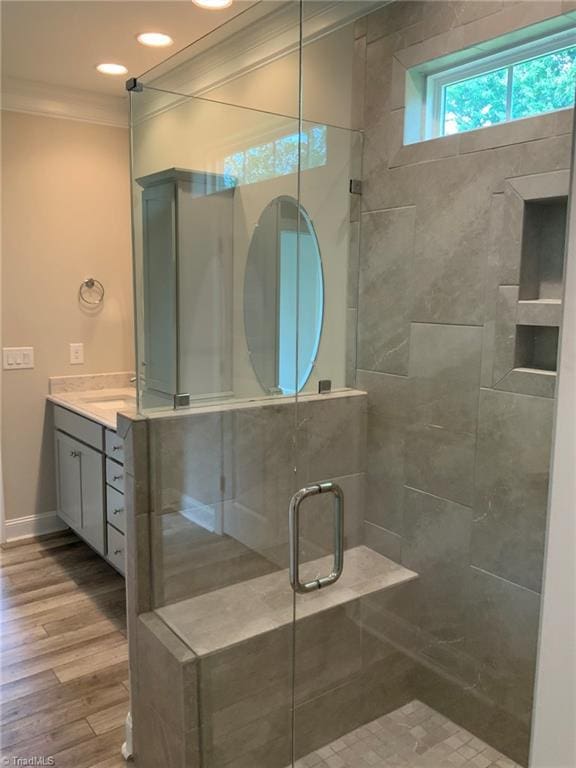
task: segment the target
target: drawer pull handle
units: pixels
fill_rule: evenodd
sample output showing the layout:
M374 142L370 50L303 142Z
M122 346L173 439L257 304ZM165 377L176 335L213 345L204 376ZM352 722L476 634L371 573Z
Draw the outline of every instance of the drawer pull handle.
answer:
M114 555L119 555L123 553L123 549L115 549L113 552Z
M124 511L123 508L117 508L113 510L113 514L116 515L120 514Z
M78 458L81 456L81 452L80 451L72 450L70 452L70 456L73 458Z
M113 480L114 482L122 480L123 476L122 474L120 475L115 475L113 476Z
M121 445L115 445L112 447L112 451L114 452L117 451L122 450L123 446Z

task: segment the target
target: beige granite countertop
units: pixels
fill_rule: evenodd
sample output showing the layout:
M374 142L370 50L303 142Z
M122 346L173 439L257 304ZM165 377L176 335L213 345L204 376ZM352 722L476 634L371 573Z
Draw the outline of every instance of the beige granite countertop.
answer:
M118 387L114 388L108 388L62 392L47 395L48 401L61 406L113 430L117 429L117 416L118 412L131 416L136 415L136 390L132 387Z
M290 624L293 618L293 592L290 586L287 569L275 572L156 609L157 615L199 656L207 655L265 632ZM352 601L372 593L418 578L418 574L364 546L358 546L345 551L344 572L340 580L328 588L297 597L297 615L302 618ZM311 579L330 571L333 559L329 556L302 564L302 579Z

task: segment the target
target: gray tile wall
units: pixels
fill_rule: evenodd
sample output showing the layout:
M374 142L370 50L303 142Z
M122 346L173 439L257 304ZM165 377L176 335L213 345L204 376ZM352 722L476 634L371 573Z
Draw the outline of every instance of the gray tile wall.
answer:
M419 572L421 579L368 612L376 635L407 638L427 664L459 681L479 705L464 704L451 688L443 701L448 715L455 700L470 726L490 727L503 747L525 761L531 708L543 558L553 406L553 383L535 376L512 376L515 316L519 283L523 206L515 190L530 186L531 197L550 197L549 185L561 183L557 172L569 168L572 110L402 147L406 68L574 9L557 2L397 2L370 15L357 26L357 37L365 39L364 188L362 203L358 290L357 387L368 392L368 440L365 543ZM443 703L440 684L431 695L428 674L422 670L422 691L437 707ZM497 729L485 702L506 714Z

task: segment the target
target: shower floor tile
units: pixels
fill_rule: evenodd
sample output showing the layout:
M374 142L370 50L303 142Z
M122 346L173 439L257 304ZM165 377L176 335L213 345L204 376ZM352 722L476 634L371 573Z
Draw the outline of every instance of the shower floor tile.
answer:
M520 768L519 765L423 703L414 700L403 707L377 719L347 734L296 762L296 768Z

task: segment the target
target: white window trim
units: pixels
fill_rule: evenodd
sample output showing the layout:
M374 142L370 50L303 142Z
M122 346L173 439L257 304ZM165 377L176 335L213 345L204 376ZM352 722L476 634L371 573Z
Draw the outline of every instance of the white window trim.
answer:
M576 45L576 30L570 29L559 33L508 48L493 54L476 58L461 65L443 69L429 74L425 77L424 122L424 139L440 138L446 135L442 132L444 99L444 91L445 87L480 75L507 68L511 69L513 66L571 46ZM512 78L508 77L509 96L507 105L509 110L511 101L510 92L512 85ZM506 120L494 125L503 125L515 120L508 114ZM549 114L550 112L534 114Z

